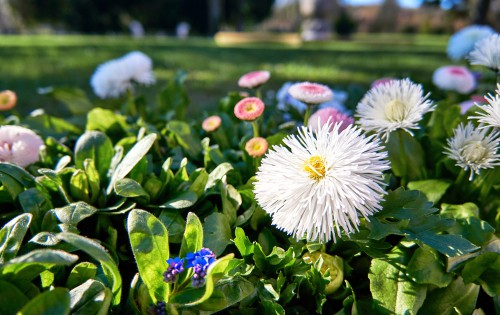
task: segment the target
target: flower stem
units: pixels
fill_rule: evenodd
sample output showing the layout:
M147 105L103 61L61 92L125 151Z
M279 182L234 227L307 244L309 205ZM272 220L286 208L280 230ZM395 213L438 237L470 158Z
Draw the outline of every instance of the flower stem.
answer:
M259 137L259 129L258 125L257 120L255 120L251 122L253 129L253 136L254 138Z
M127 110L129 111L130 115L135 116L137 115L137 110L135 102L133 93L131 89L127 89L126 91L127 101Z
M312 111L312 107L311 105L307 105L304 116L304 126L307 126L309 118L310 118Z
M255 89L255 93L256 97L262 100L262 95L261 88L259 87Z

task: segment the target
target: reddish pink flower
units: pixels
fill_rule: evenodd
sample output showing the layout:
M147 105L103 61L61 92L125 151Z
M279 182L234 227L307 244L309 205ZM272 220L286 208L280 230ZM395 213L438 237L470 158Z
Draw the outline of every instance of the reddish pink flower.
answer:
M263 102L259 98L255 97L248 97L241 100L235 105L234 109L234 113L236 117L242 120L249 121L253 121L261 116L264 110L265 106Z
M214 115L212 116L210 116L205 119L202 124L202 129L206 131L207 132L212 132L216 130L220 127L222 121L220 116Z
M247 88L251 89L256 88L260 86L268 81L270 77L270 72L268 71L254 71L244 75L239 79L238 84L239 86L243 88Z
M251 138L246 144L245 147L246 152L251 156L254 157L259 157L264 155L267 151L268 147L268 143L266 139L261 137Z
M308 82L300 82L292 85L288 90L288 92L292 97L309 105L314 105L324 103L332 100L333 96L333 92L326 86L321 84Z
M354 123L354 119L351 117L340 112L333 108L325 108L317 111L309 118L308 123L309 128L315 131L319 130L322 126L328 122L331 122L330 131L332 131L336 123L340 123L339 132L343 131L346 128Z
M371 83L371 88L373 88L377 86L385 84L391 81L396 80L395 78L389 77L385 77L376 80Z
M439 88L444 90L448 90L455 91L462 94L467 94L473 91L476 87L476 80L474 75L467 68L460 66L444 66L435 70L434 74L432 79L434 84Z
M480 95L472 95L469 100L464 101L459 104L461 108L461 113L462 115L466 113L470 108L477 104L480 105L488 103L484 96Z
M16 105L17 101L17 96L15 92L9 90L5 90L5 91L0 92L0 110L9 110L13 108Z

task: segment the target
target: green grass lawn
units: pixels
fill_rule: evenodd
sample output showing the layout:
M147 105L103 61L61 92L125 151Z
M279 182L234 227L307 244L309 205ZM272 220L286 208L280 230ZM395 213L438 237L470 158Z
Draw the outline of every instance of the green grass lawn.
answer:
M358 91L349 101L353 103L372 81L383 76L408 77L430 89L430 78L435 68L450 62L445 55L447 36L374 35L360 34L350 41L333 41L317 43L306 43L299 47L291 47L274 44L256 44L233 47L218 47L211 38L193 38L185 41L163 37L151 37L136 39L124 36L0 36L0 90L9 89L16 91L19 97L19 110L24 113L36 108L43 107L57 114L56 105L45 97L37 94L37 88L49 86L76 86L86 90L90 98L95 98L89 84L89 79L97 65L107 60L118 57L132 50L140 50L153 58L157 85L143 90L150 101L179 68L188 72L188 88L192 103L192 109L195 113L211 107L229 90L237 90L237 79L246 72L258 69L266 69L272 71L272 80L266 87L276 90L283 82L307 80L320 82L336 88Z

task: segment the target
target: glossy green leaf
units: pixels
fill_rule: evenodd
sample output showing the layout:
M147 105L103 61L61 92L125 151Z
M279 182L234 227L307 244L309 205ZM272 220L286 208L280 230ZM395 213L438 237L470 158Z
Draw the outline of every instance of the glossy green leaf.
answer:
M110 110L101 108L93 108L87 115L87 121L86 130L98 130L104 132L110 136L122 137L127 134L125 132L127 129L126 117L122 115L116 113Z
M175 138L179 145L192 157L197 157L201 155L202 151L201 141L195 131L186 122L173 120L168 122L166 128L175 135Z
M220 255L224 250L230 242L232 235L231 228L228 220L226 216L221 213L215 212L210 215L206 217L203 226L203 240L204 247L210 248L216 255Z
M84 202L76 202L61 208L54 209L55 214L60 222L66 224L75 226L81 221L95 214L98 210L92 206Z
M61 315L70 314L70 296L68 290L64 288L56 288L52 290L44 292L33 299L27 304L19 311L18 315L52 315L56 314Z
M84 114L91 110L93 106L92 104L86 95L85 91L81 89L73 87L50 87L44 88L41 92L41 94L46 95L64 104L65 107L74 115L79 115Z
M110 181L109 185L107 189L107 194L110 194L114 187L115 183L124 178L134 167L148 152L154 143L156 138L156 134L151 134L138 141L134 146L125 156L115 169Z
M242 198L238 191L231 185L226 183L226 176L223 176L222 181L221 179L220 185L222 205L222 212L228 219L230 226L232 226L235 224L237 217L237 212L242 203Z
M22 243L24 237L29 227L32 218L31 214L26 213L18 216L6 223L0 231L0 264L8 261L16 256L19 249Z
M433 248L449 257L454 256L461 255L475 251L480 249L472 243L466 239L459 235L441 234L437 234L433 232L429 231L424 231L416 233L411 233L406 237L411 240L417 240Z
M451 186L451 182L446 180L430 179L431 180L414 181L408 183L408 188L412 190L418 190L424 193L428 200L436 204L441 198L445 194L446 190Z
M253 284L249 281L239 277L236 278L220 281L217 283L212 294L210 298L205 301L197 306L197 309L214 312L221 311L239 302L254 292L255 288Z
M22 168L14 164L4 162L0 162L0 181L4 187L8 192L13 200L15 200L19 194L23 192L26 189L35 187L35 178L30 174Z
M114 189L116 194L123 197L133 198L134 197L145 197L148 201L149 199L149 195L139 183L132 179L128 178L123 178L123 179L116 181Z
M189 190L182 193L178 195L174 198L170 200L169 200L162 205L161 204L160 208L175 209L183 209L191 207L195 204L198 199L198 196L194 192Z
M172 210L162 210L158 219L163 223L167 230L169 235L169 243L181 243L185 229L186 223L182 215L178 211Z
M213 188L222 178L226 174L233 169L232 165L228 163L224 163L219 165L210 173L205 187L205 191L207 191Z
M66 287L70 289L74 288L95 277L97 272L97 266L90 262L81 262L74 267L71 271L66 283Z
M83 315L92 314L97 314L102 307L105 301L106 297L106 288L101 282L94 280L90 279L82 284L74 288L70 292L70 302L71 314L79 314Z
M245 234L244 230L241 228L237 227L235 230L235 234L234 243L241 255L241 256L245 257L250 255L253 254L254 250L254 245L253 245Z
M113 301L113 305L117 305L120 303L122 283L121 275L114 261L105 248L94 240L72 233L65 232L58 234L58 238L85 252L100 263L105 274L110 284L114 296Z
M17 313L20 309L29 302L29 298L15 285L9 282L0 279L0 314L9 315L13 315Z
M410 134L403 130L399 129L391 133L387 143L386 142L386 147L388 154L388 158L391 163L391 169L396 176L401 177L406 180L419 180L425 178L425 169L424 152L419 142Z
M101 178L106 178L106 176L110 166L111 160L114 154L113 144L107 135L99 131L86 131L83 135L79 137L75 145L75 163L76 167L83 170L84 168L84 162L87 158L93 160L96 167Z
M23 211L32 214L33 218L32 222L30 225L30 229L32 232L34 234L41 231L41 222L45 213L49 210L54 208L51 202L50 197L46 194L35 188L31 188L26 190L19 194L18 199Z
M473 203L468 203L459 205L445 204L446 203L441 204L441 214L448 216L450 216L457 219L465 219L471 216L475 216L478 217L479 215L479 208Z
M453 275L450 273L446 273L443 261L435 250L424 248L417 248L407 266L407 274L412 280L419 284L432 284L438 287L446 287L453 279Z
M86 201L84 202L90 203L90 191L89 182L86 173L82 170L76 170L71 177L69 185L69 189L71 196L77 200Z
M163 281L163 273L165 272L167 265L166 261L169 257L169 246L168 233L164 225L153 215L146 211L140 210L134 210L129 213L127 224L127 228L132 249L139 271L141 279L148 288L153 301L168 301L169 288L168 284Z

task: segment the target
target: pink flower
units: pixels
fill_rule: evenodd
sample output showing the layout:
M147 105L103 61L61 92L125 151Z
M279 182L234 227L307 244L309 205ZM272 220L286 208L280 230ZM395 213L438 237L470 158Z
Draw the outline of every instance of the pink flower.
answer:
M254 71L244 75L239 79L238 84L238 85L243 88L247 88L251 89L256 88L260 86L268 81L270 77L270 72L268 71Z
M371 88L373 88L377 86L382 85L394 80L398 80L397 79L390 77L386 77L375 80L371 84Z
M249 121L253 121L261 116L264 110L265 106L263 102L259 98L255 97L248 97L241 100L235 105L234 109L234 113L236 117L242 120Z
M488 103L487 102L487 100L481 95L472 95L469 100L464 101L459 104L461 108L461 113L462 115L466 113L470 108L477 104L479 105Z
M288 92L292 97L309 105L314 105L327 102L333 99L333 92L326 86L321 84L308 82L300 82L292 85L288 90Z
M38 161L39 159L39 150L44 144L42 139L35 133L31 130L23 127L10 125L0 126L0 161L14 163L22 167L25 167Z
M444 66L439 68L434 72L432 80L435 85L439 88L444 90L448 90L455 91L461 94L467 94L473 91L476 87L476 80L474 75L467 68L460 66Z
M202 124L202 129L206 131L207 132L212 132L216 130L220 127L222 121L220 116L214 115L212 116L210 116L205 119Z
M5 90L5 91L0 92L0 110L9 110L13 108L16 104L17 100L17 96L15 92L9 90Z
M268 147L268 143L266 139L261 137L251 138L246 144L245 147L246 152L251 156L254 157L259 157L264 155L267 151Z
M340 123L339 132L343 131L346 128L350 125L354 124L354 119L351 117L340 112L333 108L325 108L321 109L312 114L308 121L308 127L315 131L319 130L325 123L330 123L330 131L333 130L336 123Z

